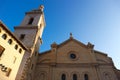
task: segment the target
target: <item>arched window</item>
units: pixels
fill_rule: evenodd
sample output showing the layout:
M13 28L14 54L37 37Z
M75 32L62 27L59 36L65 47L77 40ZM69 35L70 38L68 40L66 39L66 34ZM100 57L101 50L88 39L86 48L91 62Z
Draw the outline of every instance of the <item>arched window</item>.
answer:
M75 74L73 74L73 80L77 80L77 75Z
M7 37L6 33L5 35L4 33L2 36L3 39L6 39Z
M88 75L86 73L84 76L84 80L89 80L88 77Z
M112 80L109 73L105 73L104 76L105 74L105 79L108 80Z
M9 44L12 44L12 40L10 38L8 41Z
M67 75L63 74L62 73L61 80L66 80L66 76Z
M42 74L40 76L41 80L47 80L44 78L46 78L44 73L40 73Z
M29 25L33 23L34 18L30 18L29 22L28 23Z

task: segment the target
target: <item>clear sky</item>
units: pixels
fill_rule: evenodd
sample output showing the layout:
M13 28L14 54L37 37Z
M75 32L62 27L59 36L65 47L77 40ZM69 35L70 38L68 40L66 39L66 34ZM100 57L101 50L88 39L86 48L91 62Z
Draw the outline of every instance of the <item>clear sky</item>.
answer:
M54 42L58 43L58 44L68 39L69 37L69 33L72 32L75 39L76 39L84 43L85 44L87 44L87 42L90 42L95 45L94 49L99 51L104 52L108 54L108 56L112 57L116 67L120 69L120 0L1 0L0 3L0 19L8 26L11 31L14 31L14 26L18 26L20 24L24 17L26 11L29 11L38 8L40 4L44 4L45 8L44 10L46 22L46 26L44 30L43 37L43 43L40 50L43 51L48 50L50 49L50 45Z

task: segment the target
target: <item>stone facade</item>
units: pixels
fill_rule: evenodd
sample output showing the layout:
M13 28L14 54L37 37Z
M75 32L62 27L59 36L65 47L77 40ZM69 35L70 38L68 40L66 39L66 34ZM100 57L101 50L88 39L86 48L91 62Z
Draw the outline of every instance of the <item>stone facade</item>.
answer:
M119 80L115 71L116 70L114 66L111 58L106 55L108 54L94 50L94 45L93 45L90 43L89 43L86 45L77 40L72 37L69 38L69 39L58 45L55 43L54 42L51 46L51 50L44 52L40 54L39 55L36 68L35 67L35 71L34 80Z

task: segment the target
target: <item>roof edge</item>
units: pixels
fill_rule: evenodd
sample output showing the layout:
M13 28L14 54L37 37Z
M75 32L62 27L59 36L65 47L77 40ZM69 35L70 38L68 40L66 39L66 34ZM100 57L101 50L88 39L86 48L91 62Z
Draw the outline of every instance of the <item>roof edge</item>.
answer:
M7 27L0 19L0 24L11 36L22 46L25 50L29 50L21 41L17 39L17 38Z

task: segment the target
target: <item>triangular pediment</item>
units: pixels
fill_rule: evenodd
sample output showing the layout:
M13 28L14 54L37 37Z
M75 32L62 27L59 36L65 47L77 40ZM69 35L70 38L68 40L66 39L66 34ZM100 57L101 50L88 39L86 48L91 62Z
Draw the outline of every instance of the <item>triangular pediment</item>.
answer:
M58 49L63 47L69 44L74 43L70 46L73 46L78 45L86 49L93 48L95 46L93 45L92 44L88 42L88 44L87 45L73 38L70 38L68 39L63 42L59 44L56 44L55 41L52 45L51 43L51 50L50 50L43 52L42 51L42 55L43 53L47 53L49 51L49 53L52 49L52 47L56 47Z
M69 38L69 39L65 41L58 45L58 49L59 48L66 45L71 43L72 41L74 43L73 46L77 45L75 44L79 45L84 48L88 48L87 45L86 45L79 41L73 38Z
M77 62L81 63L88 62L92 60L92 55L91 57L90 52L93 47L93 45L89 43L86 45L81 42L77 40L72 37L70 37L70 38L60 44L56 44L55 41L51 46L51 50L41 53L39 57L39 62L42 63L48 63L49 61L52 62L56 61L56 56L57 58L57 63L77 63ZM72 60L76 60L73 62L71 62L72 59L70 59L70 55L73 54L76 56L76 57L77 58ZM86 57L88 58L85 58Z

